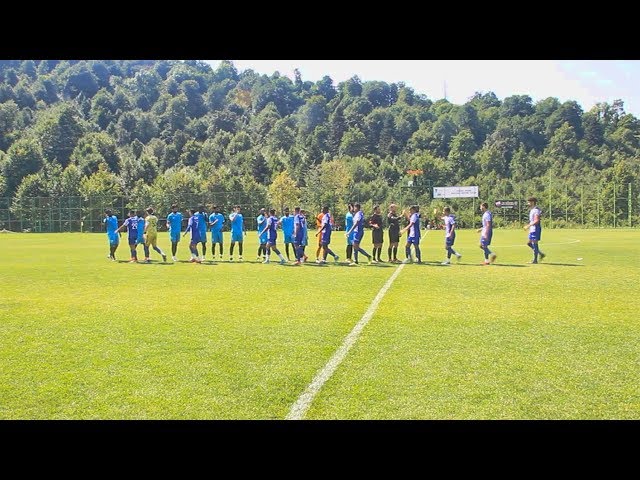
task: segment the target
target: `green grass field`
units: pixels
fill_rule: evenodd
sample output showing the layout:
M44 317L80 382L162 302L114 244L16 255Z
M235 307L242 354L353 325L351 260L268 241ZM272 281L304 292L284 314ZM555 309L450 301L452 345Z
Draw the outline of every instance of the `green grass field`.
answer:
M256 234L251 231L245 243L244 264L228 263L228 242L224 262L189 265L187 241L181 241L178 257L184 262L163 264L152 251L153 264L128 264L127 246L121 243L118 263L107 261L107 239L105 234L0 234L0 399L0 419L281 419L354 327L397 266L387 264L356 267L308 264L300 267L256 263ZM541 265L528 265L531 255L524 230L495 230L493 250L498 254L497 264L484 267L475 231L461 230L455 246L463 256L461 263L443 267L443 231L429 232L423 238L423 257L427 265L405 265L351 351L316 397L304 418L315 419L640 419L640 230L544 230L541 246L548 256ZM344 258L344 238L340 231L334 236L336 252ZM167 233L160 233L160 247L170 251ZM370 235L367 231L363 247L371 252Z

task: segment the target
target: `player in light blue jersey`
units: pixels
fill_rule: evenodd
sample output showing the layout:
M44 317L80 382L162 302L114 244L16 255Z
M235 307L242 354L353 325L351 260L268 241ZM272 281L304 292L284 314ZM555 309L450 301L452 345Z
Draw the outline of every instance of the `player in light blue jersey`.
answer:
M219 255L219 259L222 260L223 256L223 234L222 229L225 222L225 218L221 211L220 207L216 206L213 207L214 213L210 214L209 220L209 224L211 228L212 255L215 260L215 254L216 244L219 244L220 250Z
M271 208L270 215L266 220L266 224L263 230L258 233L261 235L267 234L267 239L265 257L263 263L267 264L270 263L270 255L271 251L277 254L280 259L280 264L285 264L286 261L281 253L276 246L277 234L277 227L280 222L278 218L275 216L276 210Z
M199 205L197 214L198 216L198 220L200 239L200 243L202 243L202 256L200 257L201 261L205 261L205 258L207 249L206 245L207 241L207 228L208 216L204 205Z
M345 232L352 231L353 221L353 203L349 203L347 206L349 210L345 216ZM350 264L352 262L353 244L353 240L354 234L353 232L347 236L346 257L347 260Z
M417 262L418 263L422 263L421 258L420 241L421 237L419 205L414 205L410 207L409 215L403 211L408 220L409 224L398 233L400 237L404 232L408 232L407 241L405 247L406 258L403 263L412 263L411 249L411 245L413 245Z
M497 255L489 250L489 245L491 244L493 231L493 225L492 212L488 210L488 202L484 202L479 206L482 213L482 228L477 231L481 233L480 240L480 249L482 249L484 253L484 265L488 265L495 262Z
M529 223L523 227L524 229L529 231L528 240L529 240L527 244L533 251L534 255L533 259L527 263L538 264L538 255L542 261L546 256L539 248L538 244L541 238L542 225L541 224L541 211L537 205L537 197L530 197L527 201L530 209L529 216Z
M172 246L172 259L174 262L178 262L177 255L177 247L181 237L182 227L182 222L183 218L182 213L178 212L178 205L174 203L171 207L172 211L171 213L167 215L166 224Z
M105 217L102 222L105 223L107 236L108 238L110 250L109 256L108 258L113 261L116 261L115 252L119 245L119 233L117 233L118 227L118 223L117 218L109 208L105 212Z
M326 264L327 255L330 254L334 258L334 262L338 262L339 256L334 253L329 247L331 240L332 224L331 217L328 206L323 206L322 211L323 217L322 215L321 225L315 235L320 236L320 241L323 251L323 256L320 262Z
M137 244L143 244L144 246L145 241L144 237L145 223L144 214L144 210L138 210L137 212L138 224L137 234L138 234L137 240Z
M242 208L238 205L236 205L233 212L229 215L229 219L231 224L231 236L230 257L230 261L233 261L233 254L236 241L239 245L239 260L242 261L243 259L243 240L244 232L243 215L240 213Z
M287 260L291 261L290 260L289 246L293 243L294 221L294 216L290 214L289 208L288 207L284 209L284 215L280 218L280 222L283 233ZM294 248L294 256L295 254L295 246Z
M261 261L265 259L267 247L268 236L265 229L267 221L266 209L261 208L259 214L256 218L258 237L258 241L259 245L257 253L257 260Z
M456 234L455 232L456 226L455 216L451 212L450 207L445 207L443 210L444 215L442 218L445 224L445 249L447 253L447 259L441 263L444 265L449 265L450 261L451 255L455 255L458 261L462 256L452 248L455 242Z
M198 209L191 209L190 211L191 215L189 219L188 224L183 236L186 236L189 232L191 235L191 239L190 246L191 256L190 263L200 263L202 262L198 252L197 245L201 242L200 233L200 227L199 223L201 217L197 214L199 213Z
M364 235L364 213L362 212L360 203L355 203L353 211L353 224L350 230L345 233L347 240L352 232L355 234L353 238L353 261L348 265L353 266L358 265L358 254L361 253L367 257L370 265L372 262L372 257L359 246Z
M128 217L118 229L116 229L116 233L117 233L126 228L128 236L128 242L131 252L131 258L129 263L138 263L137 256L138 232L138 218L134 210L129 210Z

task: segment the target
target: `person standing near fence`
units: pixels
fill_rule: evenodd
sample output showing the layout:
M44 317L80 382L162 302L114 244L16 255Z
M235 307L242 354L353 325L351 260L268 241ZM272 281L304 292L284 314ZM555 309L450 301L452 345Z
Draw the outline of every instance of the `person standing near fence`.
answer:
M345 232L351 231L353 224L353 205L354 204L350 203L346 206L348 207L348 211L345 216ZM353 240L354 234L347 235L346 243L347 241L346 252L346 258L349 263L353 262L352 261L353 245Z
M450 261L451 255L455 255L458 261L459 261L462 255L455 251L453 247L456 237L456 226L455 215L451 214L451 210L450 207L445 207L443 210L444 215L442 218L445 224L445 249L447 253L447 259L441 263L444 265L449 265Z
M225 221L224 215L221 214L220 209L217 205L213 207L214 213L211 214L209 218L209 224L211 227L211 232L212 254L213 259L215 260L215 254L216 244L219 244L219 259L222 260L223 256L223 235L222 231L223 225Z
M539 250L539 242L541 238L541 234L542 228L540 220L541 215L541 211L537 206L537 197L530 197L527 201L530 209L529 216L529 223L523 227L524 229L529 231L528 240L529 240L527 244L533 251L534 255L533 259L527 263L538 264L538 255L542 261L546 256L543 252Z
M178 212L178 205L174 203L171 207L172 211L167 217L166 224L169 234L172 247L172 259L174 262L178 262L177 255L177 247L181 237L182 227L182 223L183 217L181 212Z
M397 207L394 203L389 206L389 211L387 217L389 241L390 243L388 249L388 262L398 263L397 254L400 235L400 218L397 214Z
M202 256L200 257L201 261L205 261L206 252L207 248L206 246L207 240L207 223L208 217L204 205L199 205L197 214L198 216L198 221L200 238L202 245Z
M149 256L150 252L149 246L152 246L154 250L162 256L164 262L166 262L167 257L161 249L157 245L157 230L158 218L154 215L154 211L152 207L146 209L147 215L145 219L144 229L145 237L144 249L145 255L145 262L149 264L150 260Z
M419 205L414 205L410 207L410 214L406 214L409 224L399 232L401 236L403 232L408 232L407 237L405 248L406 259L402 263L412 263L411 249L411 245L413 245L417 262L418 263L422 263L421 259L420 240L421 239Z
M114 215L110 209L105 209L105 217L102 222L105 223L107 236L108 238L110 250L109 256L108 258L112 261L116 261L115 252L119 245L119 234L117 233L118 225L117 217Z
M360 244L364 235L364 213L362 212L360 203L354 203L353 225L350 231L346 232L347 239L352 232L354 232L353 247L353 261L348 265L353 266L358 265L358 254L361 253L367 257L370 264L373 263L372 256L360 247Z
M369 224L372 228L373 257L374 261L382 262L381 257L381 253L383 242L383 226L381 212L379 204L373 207L373 213L369 220Z
M230 257L230 261L233 261L233 254L236 241L239 245L239 260L242 261L243 259L243 215L240 213L242 208L238 205L236 205L233 212L229 215L229 219L231 223L231 236Z
M288 207L284 209L284 215L280 218L280 222L283 233L286 255L288 261L291 261L289 251L290 247L293 243L294 220L294 216L290 214L289 208ZM294 257L295 255L295 246L294 249Z
M488 210L488 202L484 202L479 206L482 213L482 228L477 231L481 233L480 240L480 249L482 249L484 253L484 265L488 265L495 262L497 255L489 250L489 246L492 240L493 222L492 212Z
M125 228L127 229L128 237L128 241L131 253L131 258L129 263L138 263L137 256L138 232L138 218L134 210L129 210L127 219L123 223L116 231L116 233L119 232Z

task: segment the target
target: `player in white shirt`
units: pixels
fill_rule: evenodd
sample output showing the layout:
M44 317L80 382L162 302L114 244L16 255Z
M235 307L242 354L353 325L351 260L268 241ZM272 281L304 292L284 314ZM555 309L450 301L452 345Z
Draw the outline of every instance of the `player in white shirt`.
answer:
M484 202L479 206L482 213L482 228L477 231L481 233L480 240L480 249L482 249L484 253L484 265L488 265L495 262L497 255L489 250L489 245L491 244L493 231L493 225L492 212L488 210L488 203Z
M448 265L450 262L451 255L455 255L458 261L462 256L452 248L455 242L456 235L455 231L456 227L455 216L451 212L450 207L446 207L443 209L444 217L441 217L445 224L445 249L447 252L447 259L441 263L444 265Z
M541 211L537 206L537 197L530 197L527 201L530 209L529 216L529 223L523 227L524 229L529 231L528 240L530 241L526 244L533 250L534 255L533 260L527 263L538 264L538 255L542 261L546 256L543 252L539 250L539 246L538 244L541 238L541 232L542 228L540 219L541 217Z

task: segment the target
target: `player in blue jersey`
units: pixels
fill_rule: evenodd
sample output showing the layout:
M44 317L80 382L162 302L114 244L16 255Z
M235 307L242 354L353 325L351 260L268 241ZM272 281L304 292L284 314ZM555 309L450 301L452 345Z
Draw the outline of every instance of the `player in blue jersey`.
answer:
M207 248L206 246L207 240L207 230L208 216L204 205L199 205L197 213L198 217L198 221L200 238L200 243L202 243L202 256L200 257L201 261L205 261L206 252Z
M191 235L191 241L189 246L190 248L191 256L190 263L201 263L201 259L199 256L197 246L201 241L200 232L200 222L199 209L191 209L190 211L191 215L188 221L188 224L183 236L186 236L189 232Z
M480 249L482 249L484 253L484 265L488 265L495 262L497 255L489 250L489 245L491 244L493 231L493 225L492 212L488 210L488 203L484 202L479 206L482 213L482 228L477 231L481 233L480 240Z
M242 208L238 205L236 205L233 212L229 215L229 219L231 224L231 236L230 257L230 261L233 261L233 254L236 241L239 245L239 260L242 261L243 259L243 240L244 232L243 215L240 213Z
M266 259L262 262L266 264L270 263L270 255L271 251L277 254L280 259L280 264L285 264L286 261L276 245L277 235L277 227L280 222L276 215L275 216L276 210L271 208L270 215L266 220L264 229L258 233L261 235L267 235L265 258Z
M144 210L138 210L136 213L138 220L138 228L137 233L138 235L137 240L137 244L142 244L143 246L145 242L144 235L144 227L145 223L144 214Z
M323 214L320 227L315 235L320 237L320 241L323 251L323 256L319 263L326 263L327 255L330 254L334 258L334 262L338 262L339 256L334 253L329 247L331 240L332 224L331 217L328 206L323 206L322 210L322 214Z
M123 223L116 231L116 233L126 228L128 236L128 242L131 252L131 258L129 263L137 263L137 255L138 233L138 218L134 210L129 210L127 219Z
M115 252L119 245L119 233L117 233L118 227L118 223L117 218L110 209L105 209L105 217L102 222L105 223L107 236L109 242L110 252L108 258L113 261L116 261Z
M353 238L353 261L348 265L353 266L358 265L358 254L361 253L367 257L371 265L372 261L372 257L359 246L364 235L364 214L359 203L355 203L353 211L353 224L350 230L346 232L345 236L348 238L352 232L355 234Z
M305 221L302 224L303 234L301 248L302 246L302 253L303 257L302 258L305 263L309 257L305 254L305 250L309 243L308 236L308 213L305 209L301 209L300 213Z
M300 207L295 207L294 212L294 231L293 235L294 251L296 258L295 265L299 265L307 259L306 255L304 253L304 247L306 244L305 236L306 232L306 219L303 214Z
M348 207L348 211L345 216L345 232L351 231L353 224L353 205L354 204L350 203L346 206ZM349 236L347 234L346 259L350 264L352 262L353 244L354 233L352 232Z
M268 235L266 229L267 217L265 208L260 208L259 214L256 218L257 229L258 235L258 241L259 245L257 253L257 260L264 260L266 255Z
M167 214L166 224L172 246L172 259L174 262L178 262L177 255L177 247L181 237L182 227L182 222L183 218L182 213L178 212L178 207L176 203L171 206L172 211L168 216Z
M215 212L210 215L209 220L209 224L211 228L212 255L215 260L215 254L216 244L219 244L220 250L219 255L219 259L222 260L223 256L223 236L222 229L225 222L225 216L220 212L220 208L217 206L212 207Z
M404 232L408 232L407 237L405 248L406 259L402 263L412 263L411 248L413 244L417 263L422 263L421 258L420 241L421 237L419 205L412 205L408 214L403 211L409 222L407 226L402 229L399 233L400 237Z
M294 216L290 214L289 208L288 207L284 209L284 215L280 218L280 222L283 233L284 239L285 249L287 258L290 262L289 246L294 243L293 242L294 220ZM294 256L295 254L295 246L294 248Z
M452 248L455 242L456 234L456 226L455 215L451 214L450 207L445 207L443 210L444 215L442 219L445 225L445 249L447 253L447 259L441 263L444 265L449 265L450 261L451 255L455 255L458 261L462 256Z
M527 244L533 251L534 255L533 259L527 263L538 264L538 255L541 261L547 256L539 249L539 242L541 238L542 225L541 224L541 211L537 205L537 197L530 197L527 201L530 209L529 216L529 223L523 227L524 229L529 231L528 240L529 240Z

